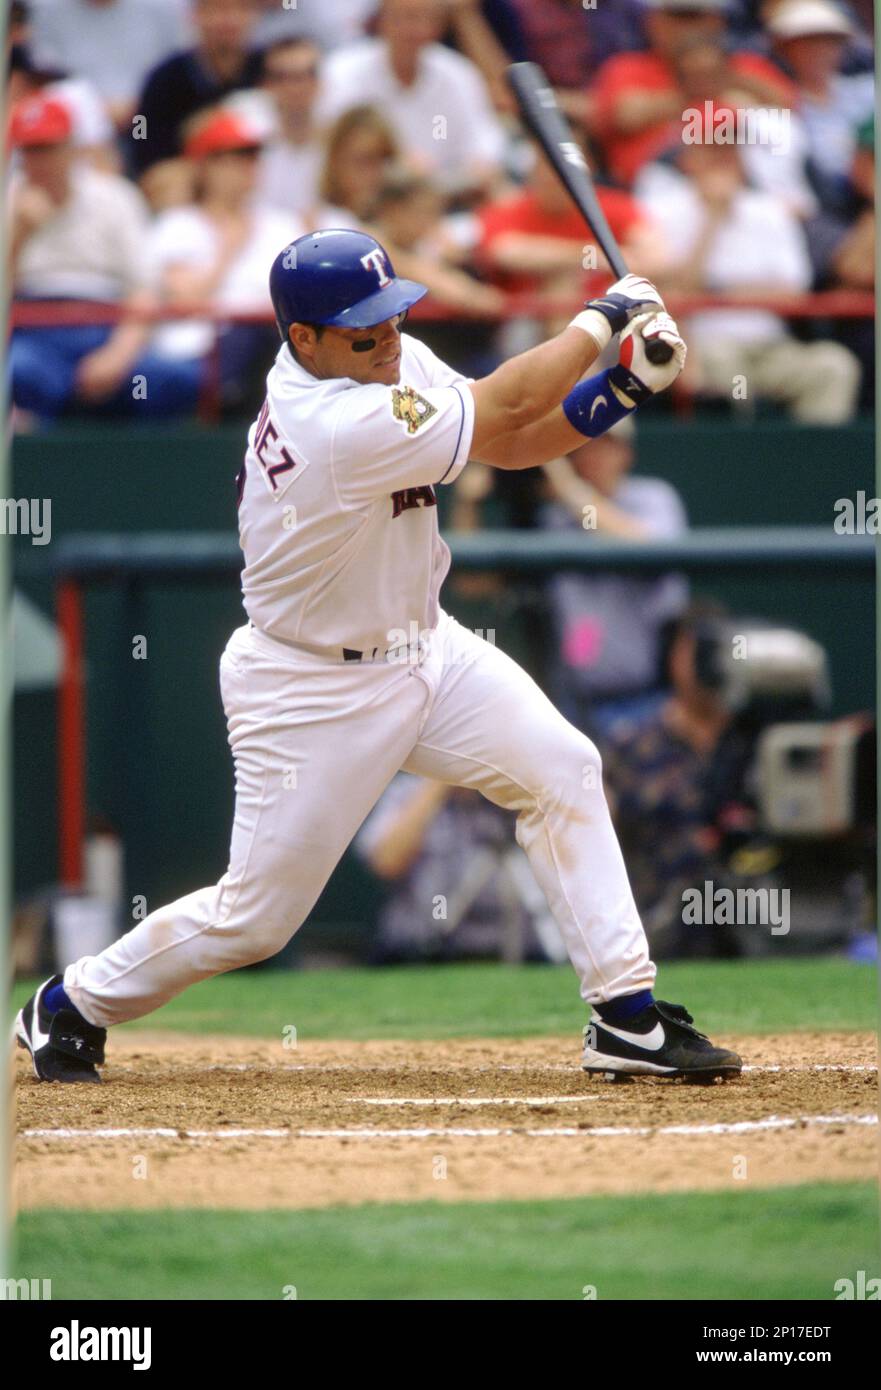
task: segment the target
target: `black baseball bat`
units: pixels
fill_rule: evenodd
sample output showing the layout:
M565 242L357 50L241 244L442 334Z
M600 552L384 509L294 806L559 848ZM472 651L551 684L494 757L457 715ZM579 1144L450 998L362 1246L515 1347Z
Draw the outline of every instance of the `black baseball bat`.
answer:
M516 98L523 123L541 147L590 228L617 278L621 278L629 272L619 247L599 202L594 184L584 156L556 100L552 87L540 66L531 62L519 62L508 67L507 78ZM646 354L652 363L659 365L670 360L673 350L669 344L656 340L646 344Z

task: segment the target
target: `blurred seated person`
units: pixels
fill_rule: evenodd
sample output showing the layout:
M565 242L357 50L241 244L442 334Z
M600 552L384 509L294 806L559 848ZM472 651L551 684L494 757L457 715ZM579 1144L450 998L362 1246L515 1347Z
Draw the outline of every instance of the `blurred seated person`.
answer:
M830 426L848 421L854 413L861 373L858 360L847 348L831 340L799 341L771 306L776 297L811 290L812 270L804 228L781 198L746 186L739 147L722 142L678 146L674 164L652 166L637 183L639 195L664 228L673 260L662 281L666 292L721 294L769 302L769 307L704 309L690 317L687 330L691 384L702 392L750 409L757 397L783 405L796 421Z
M850 19L830 0L784 0L771 13L767 26L774 43L774 51L796 84L796 108L807 133L809 159L814 184L822 209L829 211L845 210L850 200L850 174L857 145L858 128L874 117L874 77L870 71L846 76L841 70L853 31Z
M318 45L323 52L355 41L364 37L377 8L377 0L327 0L323 3L299 3L295 0L254 0L256 21L252 36L253 47L262 51L274 43L291 39L306 39Z
M33 34L31 8L32 0L10 0L7 16L6 35L6 46L7 56L14 47L31 47L33 42Z
M534 146L530 176L525 187L483 205L477 212L478 232L476 259L498 287L509 293L556 295L569 302L580 294L587 298L601 292L610 279L606 259L546 157ZM648 277L657 276L667 261L659 228L629 192L598 184L598 199L626 261ZM542 332L542 337L559 329L551 323Z
M675 574L641 577L620 573L570 571L553 575L548 592L552 612L555 640L554 692L561 710L577 728L593 733L600 743L619 720L640 721L656 710L662 699L662 648L665 629L687 604L687 581ZM544 466L552 500L543 507L540 517L545 528L580 530L589 546L591 535L635 542L678 537L688 528L685 510L678 492L664 479L630 475L634 459L635 424L629 415L605 434L582 445L569 455Z
M193 164L188 159L161 160L146 170L139 181L140 189L154 217L171 209L192 204L196 194L196 176Z
M207 305L219 312L271 313L267 271L279 249L308 229L294 216L255 202L261 141L259 133L236 112L221 108L198 119L187 139L184 152L195 168L197 192L193 205L169 209L157 219L150 237L150 252L157 271L164 304L195 316ZM217 329L209 323L193 318L168 323L157 332L156 345L166 356L199 364L209 356L217 336L221 399L230 409L253 402L254 379L271 364L279 344L272 324L233 324Z
M170 363L149 346L150 325L141 316L156 306L145 243L148 235L148 211L139 192L124 178L95 169L77 159L69 111L58 99L38 94L15 106L10 118L10 141L21 159L9 186L9 276L15 301L66 300L99 313L112 305L131 312L114 323L15 328L10 347L11 392L19 429L29 423L27 416L46 424L69 409L88 409L150 418L189 410L195 402L196 377L186 364Z
M505 152L506 134L494 111L483 75L469 59L439 43L449 15L449 0L382 0L377 21L377 36L333 51L325 61L322 76L321 118L329 122L355 103L374 104L390 123L405 155L439 180L448 198L483 194L499 179Z
M263 58L249 47L255 13L252 0L193 0L191 15L195 36L194 46L170 55L150 71L135 104L136 115L126 147L131 169L138 178L159 161L172 160L181 156L185 125L200 112L216 106L232 93L259 85Z
M725 0L646 0L645 26L649 47L647 52L623 53L609 59L597 73L591 91L595 115L592 130L602 147L609 174L628 187L644 164L656 157L682 134L683 111L693 108L703 111L706 101L736 110L752 107L790 107L793 95L792 84L770 60L752 52L728 52L725 46Z
M114 127L100 93L87 79L67 75L61 70L39 68L25 46L15 46L10 50L8 94L10 108L26 98L40 93L58 100L67 108L72 124L71 141L81 159L86 160L95 167L113 173L120 172L121 166Z
M371 231L391 253L397 274L424 283L436 303L467 317L500 315L505 305L505 296L496 288L483 284L452 263L459 251L446 232L443 217L443 199L430 177L401 164L388 170L378 194L371 219Z
M389 885L390 893L380 912L378 930L371 954L373 963L383 964L414 961L498 957L509 960L565 958L561 938L523 852L514 841L514 816L486 800L477 792L399 772L385 792L355 838L355 848L372 871Z
M33 54L38 67L62 70L88 82L100 95L117 130L129 130L131 118L136 109L136 98L149 71L184 46L188 36L188 6L179 0L30 0Z
M289 39L272 44L264 53L262 83L264 93L269 99L269 116L273 128L263 148L259 163L258 195L261 202L305 219L318 203L318 185L324 154L315 114L319 85L318 81L320 54L315 44L305 39Z
M389 123L376 107L369 105L351 106L332 124L325 135L324 156L318 186L318 206L305 220L315 226L358 227L373 215L383 183L389 171L401 161L401 147Z
M704 682L698 647L722 611L717 605L696 601L676 621L666 657L670 692L652 716L638 724L620 721L603 747L604 780L615 824L625 854L634 895L655 956L737 953L725 927L711 926L706 937L683 923L683 892L724 878L725 866L720 856L726 791L738 785L746 754L719 691Z
M573 118L583 122L588 111L584 82L608 58L619 52L637 50L644 45L643 6L640 0L607 0L588 6L581 0L511 0L522 26L528 58L542 66L561 103Z
M850 196L846 207L836 214L826 214L816 222L811 239L819 288L835 287L867 292L873 291L875 284L875 191L874 120L868 120L857 133L857 144L850 175Z
M874 120L870 120L858 131L857 146L851 173L853 200L850 218L833 226L821 286L873 293L875 286L875 189ZM862 386L859 404L861 411L872 412L875 404L875 346L874 319L870 318L842 320L838 331L841 340L855 352L863 365Z
M522 26L513 0L448 0L446 13L447 25L443 41L453 50L468 59L484 80L490 102L498 113L514 114L517 105L505 76L510 63L526 60L527 56Z

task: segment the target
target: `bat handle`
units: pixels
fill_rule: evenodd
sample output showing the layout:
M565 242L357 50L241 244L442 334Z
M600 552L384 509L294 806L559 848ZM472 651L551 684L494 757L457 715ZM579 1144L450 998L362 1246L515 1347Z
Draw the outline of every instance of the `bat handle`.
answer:
M673 349L671 345L660 340L656 340L646 344L645 349L648 360L655 365L662 365L667 363L671 358L673 354Z

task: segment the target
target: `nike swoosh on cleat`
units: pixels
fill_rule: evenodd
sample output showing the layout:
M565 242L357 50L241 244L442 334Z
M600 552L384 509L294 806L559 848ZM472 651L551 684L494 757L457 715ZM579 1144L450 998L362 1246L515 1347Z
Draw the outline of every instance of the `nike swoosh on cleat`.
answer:
M599 1026L607 1032L629 1044L650 1051L657 1051L663 1046L666 1039L665 1031L662 1023L658 1022L648 1034L635 1034L609 1024L600 1019Z

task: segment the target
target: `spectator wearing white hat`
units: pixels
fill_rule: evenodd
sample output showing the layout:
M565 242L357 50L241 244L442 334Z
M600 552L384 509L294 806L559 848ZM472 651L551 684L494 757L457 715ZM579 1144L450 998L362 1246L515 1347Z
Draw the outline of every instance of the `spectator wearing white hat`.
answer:
M835 212L849 199L849 178L857 146L857 130L874 114L874 79L871 73L845 75L841 69L854 27L845 13L829 0L785 0L771 14L766 24L778 57L792 75L798 90L798 109L808 134L809 156L817 192L823 207Z

